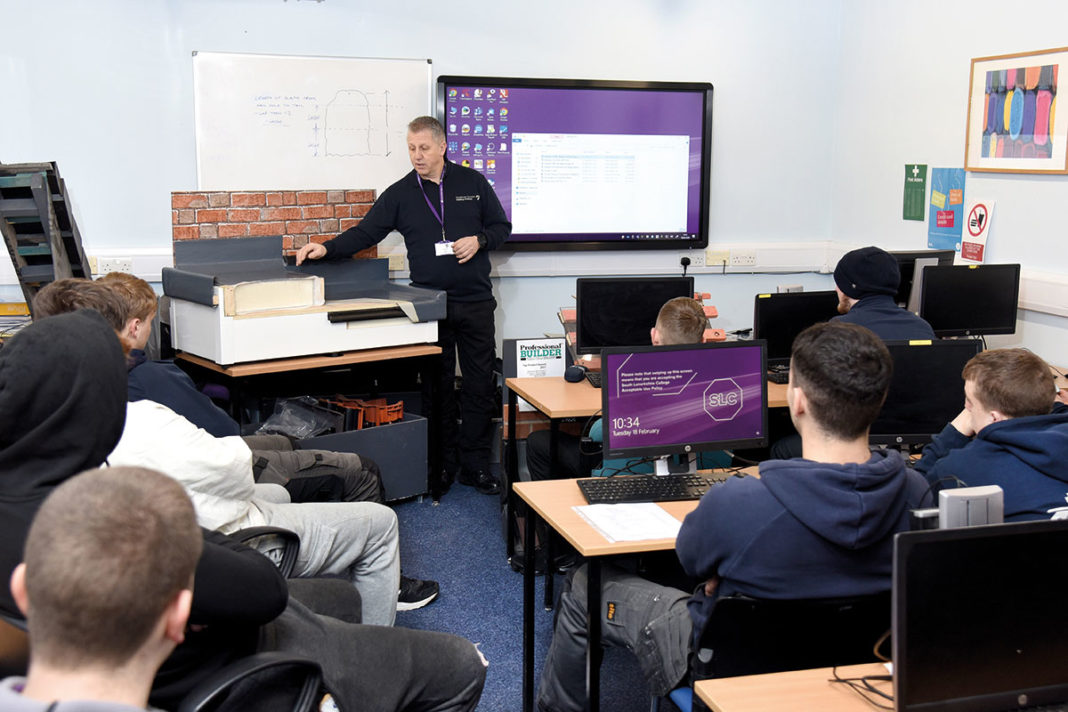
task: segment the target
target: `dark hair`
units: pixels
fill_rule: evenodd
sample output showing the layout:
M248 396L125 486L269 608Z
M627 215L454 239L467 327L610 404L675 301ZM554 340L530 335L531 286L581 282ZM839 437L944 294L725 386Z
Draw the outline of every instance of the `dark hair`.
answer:
M964 380L973 382L975 396L985 409L998 411L1011 418L1050 414L1053 405L1054 377L1045 361L1026 349L1012 348L985 351L974 356L965 366L962 373Z
M93 309L100 313L116 332L121 334L129 318L128 309L121 299L106 285L80 278L66 278L49 283L38 292L33 301L33 319L41 319L82 309Z
M656 322L656 328L659 333L662 343L666 345L701 343L708 321L702 306L694 299L690 297L676 297L665 303L660 309Z
M33 656L55 667L71 670L90 665L123 665L145 643L163 612L182 589L191 589L195 567L203 545L192 504L178 482L154 470L132 467L117 467L86 471L64 482L51 493L37 513L28 534L25 548L26 588L30 604L28 624Z
M445 141L445 133L441 124L436 118L429 116L419 116L408 123L408 133L418 133L424 131L429 131L435 140L441 141Z
M804 391L814 420L828 435L843 440L853 440L864 435L878 415L884 402L892 374L893 364L888 350L882 341L870 330L858 325L840 322L827 322L814 325L801 332L792 343L791 374L795 385Z

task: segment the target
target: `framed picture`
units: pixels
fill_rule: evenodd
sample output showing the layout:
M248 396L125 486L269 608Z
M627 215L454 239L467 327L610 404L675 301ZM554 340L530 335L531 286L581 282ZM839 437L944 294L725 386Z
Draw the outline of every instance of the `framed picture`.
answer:
M1060 67L1068 63L1068 47L1062 48L972 59L966 139L965 169L969 171L1019 173L1068 173L1068 110L1055 111Z

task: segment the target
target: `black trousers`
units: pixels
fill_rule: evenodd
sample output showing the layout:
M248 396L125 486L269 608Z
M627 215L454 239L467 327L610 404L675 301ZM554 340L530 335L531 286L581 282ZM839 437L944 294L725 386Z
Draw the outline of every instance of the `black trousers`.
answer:
M439 337L438 344L442 349L442 365L440 389L442 407L441 434L443 450L443 464L448 472L454 474L461 468L472 471L489 469L492 440L492 420L496 406L494 372L496 353L494 318L496 300L492 299L473 302L448 301L446 319L438 322ZM454 391L455 369L458 354L462 380L458 402Z

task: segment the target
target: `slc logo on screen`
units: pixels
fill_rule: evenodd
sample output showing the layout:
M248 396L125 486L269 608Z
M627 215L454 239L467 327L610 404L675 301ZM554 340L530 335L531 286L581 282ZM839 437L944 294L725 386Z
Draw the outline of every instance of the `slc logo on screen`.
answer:
M714 421L729 421L736 417L743 407L743 392L740 386L731 378L719 378L713 380L706 389L704 393L704 410Z

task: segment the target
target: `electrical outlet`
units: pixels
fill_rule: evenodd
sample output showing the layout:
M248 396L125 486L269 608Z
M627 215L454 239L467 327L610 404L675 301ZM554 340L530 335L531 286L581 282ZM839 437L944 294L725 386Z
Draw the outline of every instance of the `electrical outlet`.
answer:
M691 267L700 268L705 267L706 263L705 252L702 250L689 250L684 255L689 257L691 261Z
M705 250L705 255L706 265L719 266L729 262L730 258L730 254L729 250L716 250L709 248Z
M752 267L756 266L756 253L755 249L732 249L730 252L729 267Z
M101 276L113 272L120 272L132 274L132 257L98 257L96 275Z
M803 292L803 285L778 285L777 290L778 293L788 293Z
M388 254L388 269L391 271L403 271L405 268L405 255L398 253Z

